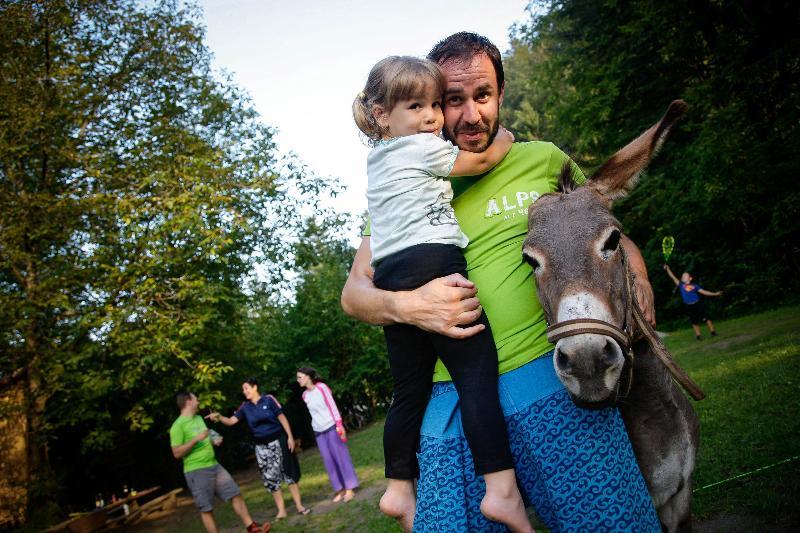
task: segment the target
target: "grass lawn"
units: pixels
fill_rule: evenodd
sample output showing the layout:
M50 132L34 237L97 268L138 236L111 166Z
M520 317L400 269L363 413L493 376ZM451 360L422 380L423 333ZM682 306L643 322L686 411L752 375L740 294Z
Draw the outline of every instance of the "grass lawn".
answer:
M800 497L800 460L795 460L713 486L709 485L782 461L800 456L800 398L800 307L788 307L742 318L717 322L718 336L696 341L689 327L668 335L665 341L676 358L706 392L708 398L694 404L701 418L701 447L695 474L694 512L697 529L703 531L757 531L794 529L800 527L798 512ZM362 483L357 499L348 504L329 505L331 490L317 449L305 450L300 457L303 473L301 485L304 502L315 509L308 517L295 516L272 525L274 531L336 531L397 532L401 529L378 512L377 503L383 491L382 426L381 421L350 435L349 446ZM240 478L244 495L253 515L258 521L275 515L274 503L259 482L253 470ZM167 519L140 526L149 531L197 531L201 528L198 514L188 505ZM228 505L219 505L215 513L221 528L231 531L243 530ZM294 513L294 505L289 502L288 511Z
M774 530L800 526L798 513L800 498L800 360L800 307L795 306L717 323L718 337L710 337L704 327L703 340L696 341L689 327L668 336L665 341L671 352L706 392L708 398L694 404L701 421L700 451L695 474L694 515L698 522L726 515L748 523L748 530ZM747 476L706 488L709 485L793 458L793 460ZM719 531L729 529L721 523Z

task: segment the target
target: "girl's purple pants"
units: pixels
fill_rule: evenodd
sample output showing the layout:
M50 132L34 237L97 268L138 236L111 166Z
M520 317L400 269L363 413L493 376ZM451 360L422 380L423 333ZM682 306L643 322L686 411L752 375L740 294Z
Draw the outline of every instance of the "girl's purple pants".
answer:
M334 491L338 492L344 489L355 489L358 485L358 479L346 445L341 439L333 426L328 430L315 434L317 445Z

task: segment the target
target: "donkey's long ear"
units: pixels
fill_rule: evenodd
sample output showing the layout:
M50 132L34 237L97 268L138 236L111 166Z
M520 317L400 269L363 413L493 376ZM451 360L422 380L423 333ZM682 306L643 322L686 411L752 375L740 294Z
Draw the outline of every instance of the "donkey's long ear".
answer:
M687 104L682 100L675 100L670 105L661 120L615 154L598 169L586 185L594 188L609 200L613 200L626 196L635 186L642 171L661 146L671 128L687 110Z

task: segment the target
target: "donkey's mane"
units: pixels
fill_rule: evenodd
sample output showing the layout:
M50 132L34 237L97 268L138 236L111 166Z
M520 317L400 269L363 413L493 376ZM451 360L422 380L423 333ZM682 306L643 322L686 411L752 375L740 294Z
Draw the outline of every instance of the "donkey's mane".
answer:
M558 191L568 195L580 186L575 181L575 171L570 161L565 161L561 168L558 181Z

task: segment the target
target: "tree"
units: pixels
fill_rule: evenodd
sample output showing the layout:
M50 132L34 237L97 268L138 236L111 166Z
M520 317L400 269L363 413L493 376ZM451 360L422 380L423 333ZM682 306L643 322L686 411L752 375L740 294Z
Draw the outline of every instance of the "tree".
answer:
M273 310L267 335L262 344L268 351L261 357L271 365L266 369L272 389L284 390L287 397L292 395L296 369L301 366L312 366L321 373L336 395L338 404L349 427L358 427L371 420L388 405L391 395L391 381L382 330L345 316L341 308L340 297L355 251L345 238L343 228L352 225L348 218L328 218L324 219L309 219L294 248L295 267L299 275L293 301Z
M678 243L673 262L693 271L706 285L725 288L728 311L747 310L797 297L800 286L800 223L797 214L798 198L790 181L797 169L800 115L800 40L791 25L800 15L798 4L779 0L763 2L628 1L569 0L530 2L528 21L515 26L514 47L506 61L510 81L505 111L522 138L543 138L560 144L588 171L651 124L672 99L684 98L690 110L633 194L614 208L630 236L642 247L664 312L660 318L677 316L679 307L668 279L661 275L660 241L664 235L673 235Z
M230 353L248 354L243 332L249 327L247 284L257 261L279 272L291 247L291 227L304 202L312 206L325 185L293 160L277 157L271 129L263 124L246 97L230 81L212 72L197 8L174 0L132 1L27 0L0 4L0 336L0 377L23 372L29 443L28 470L32 487L46 480L48 446L58 435L79 434L83 452L110 450L126 431L148 431L160 413L171 413L175 391L190 385L211 402L221 399L219 384L230 368Z

